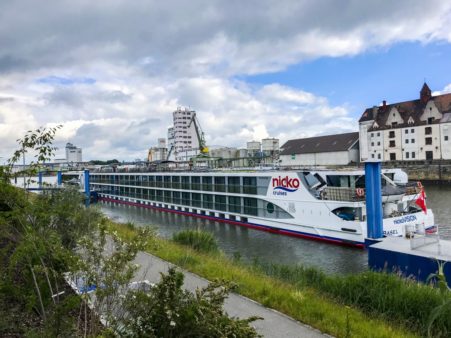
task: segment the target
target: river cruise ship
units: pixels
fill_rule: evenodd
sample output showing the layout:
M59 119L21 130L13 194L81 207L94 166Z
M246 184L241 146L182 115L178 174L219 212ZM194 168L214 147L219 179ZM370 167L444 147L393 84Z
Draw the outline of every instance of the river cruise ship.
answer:
M90 174L90 189L98 192L98 200L154 209L234 224L281 234L294 236L352 246L363 247L367 232L365 198L365 182L363 170L345 171L338 170L294 171L271 170L239 171L176 172L145 172L141 173L121 172L94 172ZM382 174L383 232L385 236L404 236L406 226L423 226L427 231L434 228L434 214L429 208L425 214L415 203L421 187L407 184L407 175L399 169L383 169Z

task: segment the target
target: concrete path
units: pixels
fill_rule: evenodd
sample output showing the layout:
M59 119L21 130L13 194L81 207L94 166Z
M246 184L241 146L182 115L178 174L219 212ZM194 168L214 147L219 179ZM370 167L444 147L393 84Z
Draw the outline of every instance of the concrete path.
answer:
M246 318L252 316L258 316L264 318L264 320L259 320L251 323L257 330L261 334L265 337L272 337L276 338L287 337L325 337L328 336L283 314L274 310L269 309L258 303L245 297L232 293L225 303L225 310L231 316L242 318ZM158 283L160 280L160 272L166 273L170 267L174 265L159 258L144 252L140 252L136 258L135 263L139 264L140 268L133 280L135 281L146 279L153 283ZM185 274L184 285L186 290L193 291L197 288L205 287L208 283L207 280L187 271L177 268Z

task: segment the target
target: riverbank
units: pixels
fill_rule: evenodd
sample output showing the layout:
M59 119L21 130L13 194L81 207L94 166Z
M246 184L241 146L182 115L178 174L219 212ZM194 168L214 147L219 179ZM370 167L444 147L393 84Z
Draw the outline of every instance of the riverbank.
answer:
M286 314L293 318L334 336L343 337L412 337L425 334L427 318L420 318L421 324L409 322L407 318L403 321L398 318L403 314L389 313L379 313L371 306L366 309L359 308L358 302L354 302L352 306L347 306L348 302L344 297L334 296L323 289L315 287L315 279L310 279L310 283L299 283L299 270L295 279L290 280L279 273L269 273L260 267L253 267L235 260L231 260L220 254L209 255L196 252L186 247L176 244L171 241L157 238L156 243L146 248L148 252L209 280L222 279L236 283L238 293L255 300L264 305ZM402 292L398 300L402 301L403 297L409 296L407 306L413 309L409 312L418 316L422 315L420 310L429 311L434 303L434 299L441 300L438 290L411 282L405 282L395 276L383 274L375 274L382 276L375 288L381 288L380 292L390 291L384 285L387 275L391 286L396 288L396 292ZM334 276L344 282L343 286L352 287L352 281L355 287L370 286L374 279L373 273L349 276L347 281ZM131 226L110 222L109 226L123 238L128 238L133 236L135 229ZM447 333L451 331L447 331L451 323L445 322L444 327L441 331ZM324 288L327 284L324 279L317 279ZM414 300L417 295L418 301L409 305L409 302ZM385 305L390 307L390 301L385 299ZM313 269L309 269L303 276L310 274ZM293 272L284 275L296 276ZM352 294L352 289L344 289ZM374 291L372 296L379 296ZM394 306L391 311L398 311Z

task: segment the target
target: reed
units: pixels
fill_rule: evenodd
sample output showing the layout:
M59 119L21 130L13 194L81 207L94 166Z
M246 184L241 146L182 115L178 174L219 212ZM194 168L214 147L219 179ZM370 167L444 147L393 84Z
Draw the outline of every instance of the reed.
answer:
M215 253L219 252L217 241L211 233L199 230L184 230L173 235L172 240L178 243L189 247L199 252L210 253Z
M451 337L451 292L445 292L433 286L420 283L411 278L403 278L395 273L369 271L357 274L343 276L333 275L327 275L317 269L298 266L292 266L254 262L253 268L268 275L300 287L311 287L349 306L357 307L367 314L380 317L387 321L392 321L421 334L423 336L428 336L428 331L435 337ZM435 317L431 324L431 316ZM441 310L437 314L437 309Z

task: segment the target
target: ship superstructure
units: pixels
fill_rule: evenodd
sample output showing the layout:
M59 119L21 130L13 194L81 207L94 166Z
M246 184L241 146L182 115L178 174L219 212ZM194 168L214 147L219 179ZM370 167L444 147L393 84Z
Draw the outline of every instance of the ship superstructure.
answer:
M91 189L96 190L100 200L172 212L215 220L283 234L356 246L363 246L366 233L365 182L363 170L345 171L318 170L312 171L227 171L181 172L113 173L91 173ZM406 225L423 224L426 229L434 226L434 215L429 209L426 214L417 207L414 202L419 191L419 187L407 185L407 175L400 170L387 168L382 174L384 222L384 236L402 236Z

